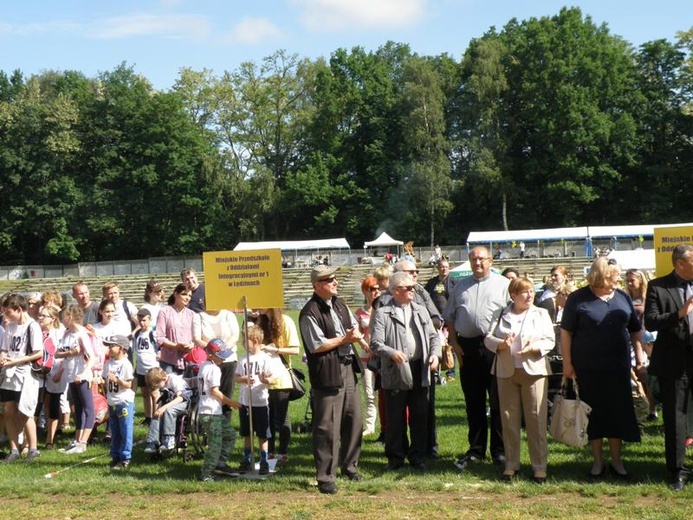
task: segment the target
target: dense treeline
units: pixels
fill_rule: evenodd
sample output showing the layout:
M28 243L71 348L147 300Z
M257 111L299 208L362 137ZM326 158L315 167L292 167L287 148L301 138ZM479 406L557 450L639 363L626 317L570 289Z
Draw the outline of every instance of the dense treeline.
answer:
M509 22L501 31L493 29L471 43L463 56L418 56L405 45L389 42L374 52L338 49L326 60L309 61L280 51L258 63L247 63L218 77L210 71L183 69L171 91L159 92L126 64L92 79L73 71L44 73L26 78L20 71L0 74L0 262L47 263L187 254L233 247L237 241L346 236L355 248L381 230L418 243L461 243L469 230L603 224L660 223L692 220L693 122L693 29L679 33L677 42L651 41L636 49L575 9L563 9L556 17Z

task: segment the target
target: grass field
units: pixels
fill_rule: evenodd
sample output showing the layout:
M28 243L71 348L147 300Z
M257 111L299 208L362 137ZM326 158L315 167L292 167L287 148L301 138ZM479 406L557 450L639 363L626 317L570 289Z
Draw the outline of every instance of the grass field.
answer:
M295 434L289 451L290 463L265 481L235 480L201 484L196 479L202 461L183 462L180 457L152 463L143 453L141 443L135 450L132 467L127 471L116 473L108 469L108 450L106 444L95 444L83 455L66 455L56 451L44 452L35 463L0 464L0 491L4 518L114 518L152 519L157 518L236 518L292 520L334 518L398 519L443 518L690 518L693 508L693 485L677 495L667 489L668 474L664 468L662 427L660 422L647 426L641 444L625 446L625 463L633 482L625 484L610 479L593 484L585 478L590 466L589 450L572 449L550 442L549 479L542 487L531 482L526 447L523 454L524 477L508 485L498 479L498 469L489 463L480 463L461 475L451 462L467 448L462 395L459 382L438 387L438 417L441 460L429 461L427 473L422 475L407 471L383 474L385 462L382 446L375 443L375 435L364 439L360 470L366 480L359 482L339 481L339 494L332 496L320 495L314 485L314 474L309 434ZM306 408L306 398L291 404L291 415L295 424L303 419ZM136 426L136 440L141 441L147 433L143 426ZM238 442L233 465L240 461L242 445ZM69 466L100 455L99 459L74 467ZM48 480L45 474L63 470Z

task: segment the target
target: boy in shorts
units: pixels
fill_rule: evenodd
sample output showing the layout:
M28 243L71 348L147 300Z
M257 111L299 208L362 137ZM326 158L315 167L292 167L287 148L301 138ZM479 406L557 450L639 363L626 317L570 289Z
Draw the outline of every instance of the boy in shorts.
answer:
M40 326L29 315L27 311L28 307L26 299L17 293L6 297L1 303L6 327L0 347L0 367L1 371L0 400L4 406L4 419L11 450L3 462L11 463L21 459L19 437L22 432L26 430L26 438L29 448L26 461L31 462L41 455L37 448L37 435L34 414L38 402L39 388L39 379L32 374L30 363L43 357L43 338Z
M239 359L236 381L240 386L239 400L242 406L239 412L240 422L240 432L244 439L244 458L239 467L239 472L244 473L251 469L251 452L250 409L252 405L252 427L258 439L260 454L259 474L264 475L269 473L268 453L268 439L271 435L269 424L269 396L268 385L273 382L273 371L272 366L275 362L269 355L260 349L264 336L262 329L258 326L249 326L246 331L249 355Z
M154 409L156 404L150 388L146 383L145 378L149 370L159 366L159 346L155 340L151 320L151 312L146 308L142 308L137 312L138 327L134 333L132 344L136 359L136 365L137 387L141 388L143 403L144 417L143 425L149 426L151 422Z
M198 374L198 389L200 393L200 398L198 406L198 417L200 424L207 436L207 446L199 479L204 482L216 481L215 475L227 476L231 477L238 476L227 464L235 445L236 433L230 423L222 413L222 404L238 410L240 403L223 394L220 389L221 370L218 366L234 352L221 339L215 338L208 343L205 349L208 358L201 367Z

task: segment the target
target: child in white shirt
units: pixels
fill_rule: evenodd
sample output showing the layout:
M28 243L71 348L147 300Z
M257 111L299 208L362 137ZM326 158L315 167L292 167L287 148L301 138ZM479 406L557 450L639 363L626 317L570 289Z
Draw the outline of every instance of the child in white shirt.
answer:
M269 474L268 451L268 439L271 435L269 420L269 395L268 384L272 383L277 370L273 368L275 361L260 348L264 337L262 329L258 326L251 326L246 329L247 341L249 350L248 355L240 357L235 381L239 384L239 400L242 406L239 412L240 422L240 432L244 439L244 458L239 468L242 473L250 470L251 458L250 412L252 408L252 427L258 438L260 453L260 459L259 474Z

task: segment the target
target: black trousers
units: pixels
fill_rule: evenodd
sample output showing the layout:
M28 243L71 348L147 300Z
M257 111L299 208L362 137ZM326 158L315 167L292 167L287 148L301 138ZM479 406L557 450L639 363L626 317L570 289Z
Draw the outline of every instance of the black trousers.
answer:
M660 388L660 399L662 403L665 439L665 457L667 469L672 472L680 471L684 468L686 455L685 441L687 434L687 412L688 406L693 406L693 392L693 353L688 352L683 376L676 378L658 376Z
M386 410L387 426L385 442L385 453L389 462L402 463L406 458L413 464L422 462L426 459L428 441L429 388L421 386L421 379L422 361L411 361L411 368L414 378L412 390L385 390L386 396L385 406ZM407 425L410 435L410 441L407 446ZM407 424L407 407L409 411L409 419Z
M490 453L493 458L504 453L504 448L502 438L502 429L496 379L490 374L494 358L494 354L483 345L483 336L472 338L464 338L458 335L458 341L464 354L460 371L460 379L464 396L469 430L468 434L469 450L465 453L481 459L485 458L488 440L490 436ZM486 414L487 404L487 395L490 409L490 425Z

